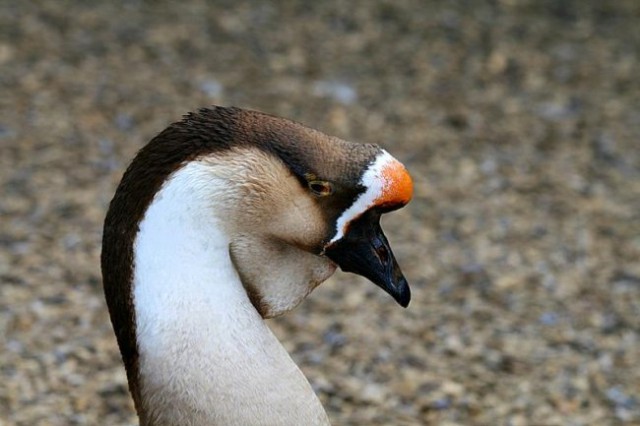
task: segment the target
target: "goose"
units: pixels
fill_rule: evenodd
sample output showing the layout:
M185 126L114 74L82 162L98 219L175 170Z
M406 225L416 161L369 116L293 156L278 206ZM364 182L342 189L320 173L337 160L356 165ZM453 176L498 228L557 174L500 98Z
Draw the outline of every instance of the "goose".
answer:
M404 165L378 146L344 141L283 118L245 109L212 106L188 114L162 131L139 151L125 172L109 206L104 225L101 264L105 296L140 425L327 425L330 421L311 385L263 320L289 312L338 268L364 276L388 293L404 308L410 303L410 290L379 224L381 214L403 207L412 198L412 181Z

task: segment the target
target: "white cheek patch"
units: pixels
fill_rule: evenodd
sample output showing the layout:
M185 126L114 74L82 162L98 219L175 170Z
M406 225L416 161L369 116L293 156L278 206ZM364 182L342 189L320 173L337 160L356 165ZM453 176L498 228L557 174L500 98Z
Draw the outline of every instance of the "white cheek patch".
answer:
M359 217L366 211L376 205L386 201L408 202L411 197L412 189L411 180L403 165L386 151L382 150L375 160L367 169L360 180L360 184L367 189L355 201L337 220L336 225L337 230L335 236L329 241L329 245L343 238L351 221Z

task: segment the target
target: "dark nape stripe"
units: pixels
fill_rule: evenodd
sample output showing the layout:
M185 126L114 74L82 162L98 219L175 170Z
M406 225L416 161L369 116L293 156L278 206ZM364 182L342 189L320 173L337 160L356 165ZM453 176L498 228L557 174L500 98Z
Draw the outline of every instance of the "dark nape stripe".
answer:
M240 110L233 108L223 108L220 107L187 114L182 121L171 125L154 138L140 150L125 172L109 207L104 224L101 263L104 291L112 323L126 369L129 385L138 413L142 413L139 383L139 355L136 340L136 327L132 288L134 259L133 245L139 229L139 225L149 205L169 175L191 160L205 154L227 149L232 145L236 116Z

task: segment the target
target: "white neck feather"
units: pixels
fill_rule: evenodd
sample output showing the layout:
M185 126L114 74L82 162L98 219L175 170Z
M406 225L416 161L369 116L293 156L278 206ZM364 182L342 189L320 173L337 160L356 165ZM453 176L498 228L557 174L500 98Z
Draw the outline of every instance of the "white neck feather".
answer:
M216 217L216 209L232 196L222 177L217 183L209 167L197 162L191 162L176 172L157 195L144 216L135 242L134 297L139 354L142 401L142 424L163 425L167 424L280 425L305 425L328 424L328 419L307 380L266 325L250 301L229 257L229 237L225 232L224 221Z

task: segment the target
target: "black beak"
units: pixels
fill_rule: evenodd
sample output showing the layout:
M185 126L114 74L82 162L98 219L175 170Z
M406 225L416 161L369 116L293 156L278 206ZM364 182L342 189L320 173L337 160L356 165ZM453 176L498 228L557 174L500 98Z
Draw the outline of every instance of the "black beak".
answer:
M370 210L350 224L349 228L344 237L329 246L325 250L326 256L339 265L343 271L355 273L367 278L391 295L401 306L407 307L411 299L410 289L392 252L386 237L381 229L379 221L381 213L375 210Z

